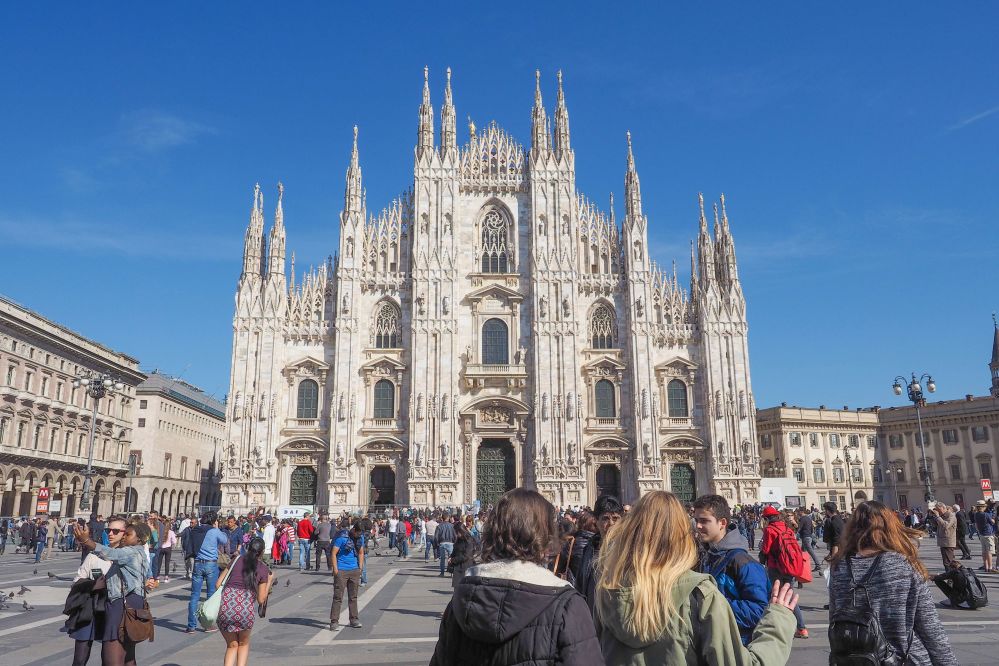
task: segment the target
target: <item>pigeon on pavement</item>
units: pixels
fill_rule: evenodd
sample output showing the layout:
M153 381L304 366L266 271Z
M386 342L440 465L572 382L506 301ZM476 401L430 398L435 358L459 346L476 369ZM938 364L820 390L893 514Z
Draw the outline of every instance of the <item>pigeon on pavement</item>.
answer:
M22 585L20 590L17 592L17 596L22 596L27 592L31 592L30 588L28 588Z
M25 611L29 611L34 610L34 607L29 605L27 601L22 601L22 606Z
M56 577L56 575L55 574L51 572L47 572L47 576L51 579Z
M290 579L286 581L286 587L290 586L291 582Z
M37 568L33 570L33 574L36 575L38 574L38 570Z

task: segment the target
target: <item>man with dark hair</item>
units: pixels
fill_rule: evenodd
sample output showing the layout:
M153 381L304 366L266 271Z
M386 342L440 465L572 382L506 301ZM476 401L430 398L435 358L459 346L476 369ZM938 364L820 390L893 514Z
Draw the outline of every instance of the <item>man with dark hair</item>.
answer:
M702 547L698 572L711 574L732 608L744 646L748 645L754 630L766 609L771 594L766 569L748 554L748 541L735 529L729 529L731 521L731 511L724 497L717 495L705 495L698 498L693 504L696 535Z
M449 516L445 515L435 530L434 537L434 541L437 547L440 571L439 577L444 577L447 561L453 552L454 546L456 539L456 532Z
M595 567L602 539L618 521L624 513L622 504L616 497L608 495L600 496L594 505L594 513L596 517L598 533L591 539L584 550L580 560L579 573L574 583L577 590L586 597L587 603L592 613L594 606L597 579Z
M229 542L228 537L218 527L218 516L213 512L208 512L202 516L200 525L185 531L186 539L182 539L182 546L185 557L193 557L192 582L188 613L188 622L185 633L194 633L197 628L196 611L201 594L202 584L207 582L207 598L214 594L219 573L218 562L220 552L226 552Z
M955 560L947 564L945 572L937 575L932 578L937 587L944 593L951 607L956 608L963 604L967 604L969 608L974 609L980 608L987 603L987 592L984 599L974 594L973 587L984 593L985 589L977 579L973 571L964 567Z
M844 521L839 515L836 504L830 501L823 504L823 509L826 517L823 524L823 540L827 545L828 553L824 560L828 562L835 556L839 549L839 542L844 530Z
M812 545L814 533L814 523L810 512L804 510L803 508L799 508L796 512L798 516L798 526L797 533L801 542L801 548L804 553L807 553L811 561L812 571L820 571L821 567ZM801 586L800 581L797 585Z

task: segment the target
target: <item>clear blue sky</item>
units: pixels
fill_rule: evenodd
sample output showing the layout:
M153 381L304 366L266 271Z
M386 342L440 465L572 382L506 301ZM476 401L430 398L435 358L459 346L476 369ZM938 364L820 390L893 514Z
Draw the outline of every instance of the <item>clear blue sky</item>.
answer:
M360 125L361 158L370 209L379 209L410 184L423 65L430 65L435 109L439 113L444 67L452 66L458 118L495 119L527 145L535 68L541 68L548 107L554 106L555 70L564 70L580 189L600 203L623 188L626 129L633 133L654 255L666 266L675 257L686 280L689 241L696 233L696 193L726 194L749 310L753 379L759 407L777 403L845 405L901 404L889 391L893 376L912 370L933 372L943 399L985 392L999 269L996 197L999 178L999 11L994 3L876 3L877 7L794 3L708 3L641 10L608 3L575 3L563 14L544 2L500 3L502 10L420 3L381 4L363 11L331 3L229 3L9 4L0 23L0 257L0 292L83 333L221 396L228 390L233 298L254 182L263 184L270 219L278 180L284 181L288 244L302 269L335 251L352 124Z

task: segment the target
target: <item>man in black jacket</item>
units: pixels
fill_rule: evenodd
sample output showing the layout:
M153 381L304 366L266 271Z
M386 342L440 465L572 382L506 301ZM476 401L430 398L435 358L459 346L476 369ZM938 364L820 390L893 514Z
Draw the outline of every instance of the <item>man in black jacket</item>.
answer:
M824 561L830 561L836 554L839 548L839 542L844 529L844 522L839 514L835 503L830 501L825 503L823 507L826 518L823 524L823 540L827 545L828 553Z
M966 541L969 530L969 519L967 513L958 505L956 504L952 507L955 514L957 521L956 533L958 546L962 553L961 560L968 560L972 559L971 553Z
M606 535L610 528L623 516L623 508L619 500L615 496L605 495L598 498L594 506L594 513L597 519L597 525L598 533L592 537L583 552L579 567L579 574L574 583L575 587L585 598L592 613L594 607L597 578L595 568L602 538Z

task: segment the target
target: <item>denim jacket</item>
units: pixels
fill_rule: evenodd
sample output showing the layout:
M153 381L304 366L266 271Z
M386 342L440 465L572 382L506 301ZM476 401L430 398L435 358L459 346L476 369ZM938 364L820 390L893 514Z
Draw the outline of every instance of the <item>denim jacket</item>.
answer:
M107 580L108 601L114 601L132 593L143 594L145 581L149 573L149 565L147 555L142 545L113 548L100 544L96 544L96 553L103 558L117 564L121 574L120 578L117 574L110 575ZM122 578L124 578L125 589L122 593Z

